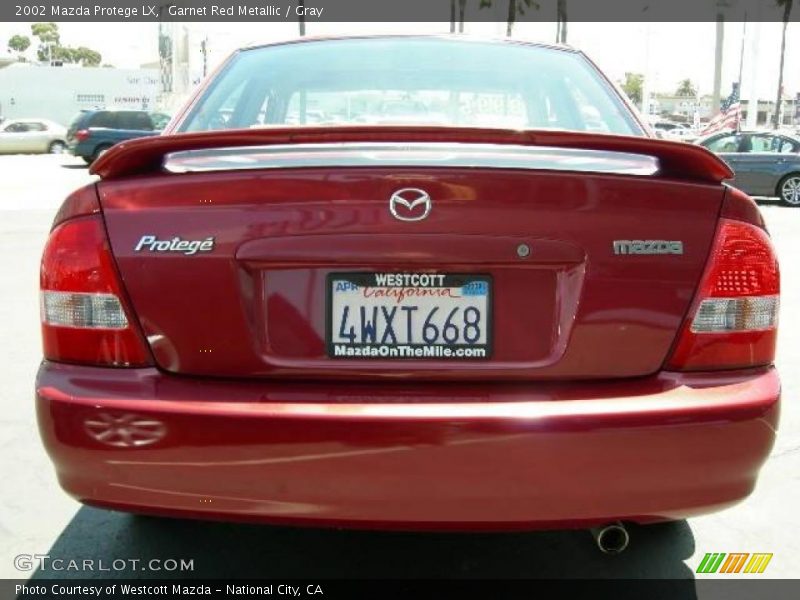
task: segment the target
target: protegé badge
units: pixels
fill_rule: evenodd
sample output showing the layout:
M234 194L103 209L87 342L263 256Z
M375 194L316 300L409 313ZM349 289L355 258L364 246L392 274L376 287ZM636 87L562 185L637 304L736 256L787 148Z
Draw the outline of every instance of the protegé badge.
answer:
M214 237L209 237L202 240L185 240L177 236L171 239L165 240L159 240L155 235L144 235L139 240L134 249L135 252L147 251L154 252L173 252L182 253L186 255L191 255L201 252L209 252L213 250L215 242Z

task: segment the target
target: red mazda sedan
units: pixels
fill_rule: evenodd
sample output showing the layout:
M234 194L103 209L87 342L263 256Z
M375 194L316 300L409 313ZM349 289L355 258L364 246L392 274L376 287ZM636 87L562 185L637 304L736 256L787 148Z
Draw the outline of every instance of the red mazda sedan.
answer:
M776 436L780 387L774 361L779 291L778 262L760 214L750 198L723 183L732 173L722 161L702 147L654 139L622 96L580 51L535 44L415 36L322 39L247 48L234 54L175 118L163 136L125 142L108 151L92 168L101 180L69 195L55 219L41 265L41 306L44 358L35 387L41 433L64 490L86 504L142 513L351 527L485 529L572 527L678 519L725 508L749 495Z

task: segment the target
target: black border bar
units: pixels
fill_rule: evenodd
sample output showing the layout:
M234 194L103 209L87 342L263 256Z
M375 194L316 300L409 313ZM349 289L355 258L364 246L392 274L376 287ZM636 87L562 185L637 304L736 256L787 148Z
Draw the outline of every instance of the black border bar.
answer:
M271 599L373 600L478 599L547 599L562 598L577 599L652 600L742 600L749 599L790 600L800 596L800 580L712 579L701 580L685 579L654 579L502 580L469 579L455 580L303 580L274 578L267 580L185 580L64 579L6 580L0 581L0 598L26 600L38 599L81 600L102 598L108 600L139 598L195 600L202 598L220 600L260 598ZM41 591L35 593L17 592L19 584ZM124 593L125 586L145 590L149 588L152 592ZM279 586L290 586L301 590L298 596L287 595L288 588ZM236 586L246 592L232 593L229 586ZM163 588L166 593L152 593L156 588ZM254 590L270 588L270 594Z
M302 10L305 22L449 22L461 19L462 0L4 0L0 4L0 21L111 22L175 21L180 22L298 22ZM725 20L730 21L782 21L785 16L784 9L774 0L463 0L463 22L556 22L565 16L567 22L695 22ZM788 20L800 21L800 3L796 0ZM686 39L675 43L687 43Z

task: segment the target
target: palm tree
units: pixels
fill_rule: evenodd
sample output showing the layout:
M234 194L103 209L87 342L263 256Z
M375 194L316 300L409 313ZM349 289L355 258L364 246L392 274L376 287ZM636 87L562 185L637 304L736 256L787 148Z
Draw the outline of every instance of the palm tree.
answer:
M641 106L643 95L644 74L626 72L624 81L620 81L620 86L631 101L636 105Z
M458 17L458 32L463 34L464 30L465 13L466 5L466 0L458 0L458 10L459 8Z
M299 0L298 5L298 14L299 36L305 36L306 32L306 28L304 12L304 0Z
M562 44L567 44L567 0L557 0L557 31L556 42Z
M690 79L685 79L680 82L676 91L676 96L685 97L697 97L697 91L694 85Z
M793 6L793 0L776 0L776 5L783 8L783 18L782 37L780 55L779 75L778 84L773 121L776 129L780 127L780 116L782 100L783 77L784 71L786 37L787 27Z
M507 26L506 35L510 37L512 35L513 27L518 14L520 15L524 14L525 10L530 8L539 9L538 3L534 0L508 0L507 21ZM493 0L481 0L479 8L488 8L492 6Z

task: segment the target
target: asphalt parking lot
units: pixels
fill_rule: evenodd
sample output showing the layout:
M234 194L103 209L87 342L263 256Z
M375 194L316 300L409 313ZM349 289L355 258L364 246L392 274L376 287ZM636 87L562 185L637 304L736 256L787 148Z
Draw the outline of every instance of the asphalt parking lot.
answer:
M50 223L64 195L90 178L84 164L69 156L0 156L0 403L0 474L0 578L20 578L50 576L90 577L163 576L164 572L141 572L132 568L109 572L34 572L17 570L14 557L23 554L48 554L53 558L100 559L109 564L116 559L193 559L194 571L170 576L323 578L328 577L475 577L499 579L529 577L617 577L690 578L706 552L767 552L775 554L763 577L782 578L799 576L800 547L800 406L797 399L800 388L800 321L794 321L793 311L800 308L800 244L800 209L765 205L764 212L781 258L783 282L778 364L784 383L782 420L778 440L754 494L744 503L721 513L676 523L633 529L630 550L616 557L601 555L585 531L486 534L438 534L357 532L150 519L82 507L61 491L38 437L33 404L34 377L40 358L38 291L38 262Z

